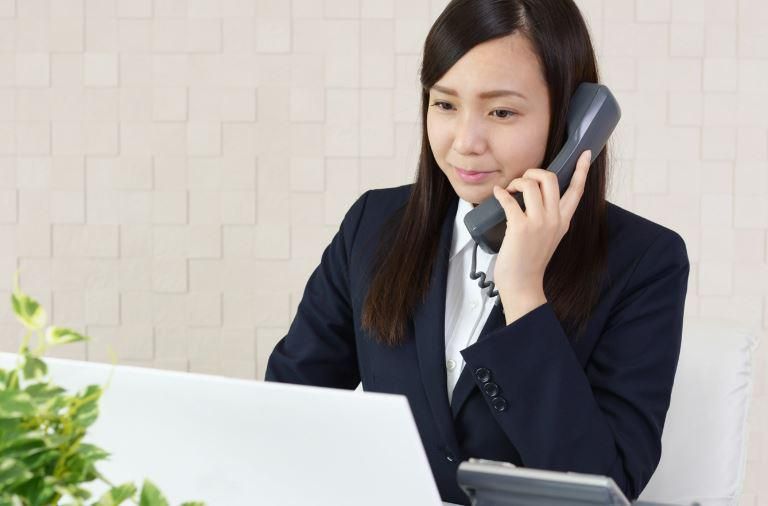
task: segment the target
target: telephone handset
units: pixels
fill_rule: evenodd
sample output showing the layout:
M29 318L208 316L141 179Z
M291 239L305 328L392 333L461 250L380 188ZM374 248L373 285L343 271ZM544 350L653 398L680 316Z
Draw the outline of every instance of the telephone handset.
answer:
M566 142L547 169L557 174L561 197L567 189L579 158L584 151L591 150L591 163L597 158L619 121L621 112L618 102L606 86L597 83L583 82L578 87L570 101L566 121ZM470 277L473 279L482 278L478 283L481 288L490 287L489 296L494 297L499 293L493 289L494 283L485 281L485 273L475 271L477 247L481 247L487 254L498 254L506 229L506 214L495 196L491 196L465 215L464 222L475 242ZM525 206L522 192L515 192L513 196L525 212Z

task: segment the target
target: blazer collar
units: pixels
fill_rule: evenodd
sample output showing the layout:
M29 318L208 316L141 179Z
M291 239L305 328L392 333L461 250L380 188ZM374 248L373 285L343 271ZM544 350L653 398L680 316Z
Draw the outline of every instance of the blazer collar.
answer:
M476 386L467 365L462 371L453 393L452 400L449 404L447 389L447 373L445 365L445 311L448 264L459 200L457 196L449 207L442 224L439 244L425 301L415 309L413 317L414 333L421 377L429 404L437 426L445 442L458 455L462 454L455 433L453 421L471 392ZM481 340L489 332L503 325L505 321L500 305L495 304L477 340Z

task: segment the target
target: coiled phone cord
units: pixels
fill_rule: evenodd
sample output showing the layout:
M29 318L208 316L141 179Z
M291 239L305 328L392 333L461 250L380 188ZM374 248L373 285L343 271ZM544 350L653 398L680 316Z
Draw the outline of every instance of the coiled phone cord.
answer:
M498 296L499 292L493 288L495 285L493 281L486 281L486 273L476 271L477 255L477 251L479 244L475 242L473 250L471 266L470 278L474 280L480 278L478 285L483 289L487 287L490 287L488 294L489 298ZM499 296L494 304L499 305L501 301Z

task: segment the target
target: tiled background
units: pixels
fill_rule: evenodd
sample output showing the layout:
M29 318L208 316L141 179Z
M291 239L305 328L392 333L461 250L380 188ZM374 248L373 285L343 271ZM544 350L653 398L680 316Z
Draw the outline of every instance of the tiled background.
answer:
M9 312L13 270L21 268L21 287L48 308L52 321L88 333L93 341L54 350L51 355L103 361L112 347L121 363L261 379L273 344L286 333L307 280L348 207L366 189L411 183L419 148L418 69L423 38L448 0L0 0L0 301L0 350L15 351L22 331ZM616 158L609 200L682 233L692 265L685 316L718 315L768 329L768 7L766 0L579 0L593 35L602 75L621 103L624 116L609 146ZM768 344L758 349L744 505L768 505L768 396L765 373Z

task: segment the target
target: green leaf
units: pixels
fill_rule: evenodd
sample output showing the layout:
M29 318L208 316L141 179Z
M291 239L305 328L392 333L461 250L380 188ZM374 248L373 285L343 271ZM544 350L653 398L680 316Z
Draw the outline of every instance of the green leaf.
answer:
M68 395L59 395L50 398L47 402L46 407L48 412L54 414L60 414L63 409L65 409L70 402L72 397Z
M3 445L0 451L0 458L7 458L12 457L20 460L37 453L41 450L45 450L47 447L46 442L40 437L30 433L23 433L7 444Z
M99 500L92 506L115 506L120 504L125 500L132 497L136 491L136 486L132 483L129 482L112 488L101 496Z
M20 426L20 419L16 418L0 418L0 450L8 441L12 441L27 431Z
M70 446L79 438L79 434L65 434L55 433L53 434L46 434L46 439L49 446L54 447Z
M92 444L86 443L81 443L77 451L78 454L85 460L90 462L94 462L105 459L111 456L111 453L106 451L99 447Z
M88 499L93 495L89 490L79 487L75 485L70 485L69 490L70 495L74 498L79 499Z
M96 446L85 443L81 443L75 452L68 457L65 463L66 470L61 477L62 482L70 484L81 483L87 481L91 481L99 476L95 468L95 462L110 456L107 452Z
M61 486L63 485L54 485L53 488L56 493L60 494L61 499L73 498L74 502L72 503L57 503L61 506L84 506L85 504L83 500L89 498L93 495L88 491L75 485Z
M87 399L75 409L72 415L72 422L83 428L90 426L97 418L99 413L98 406L98 402L102 392L101 386L96 385L88 385L83 393L75 397L78 399Z
M12 458L0 459L0 490L17 486L31 479L33 475L22 463Z
M24 378L28 380L32 380L43 377L47 374L47 366L44 361L36 357L29 355L24 356L23 372Z
M89 336L82 335L73 330L67 328L54 326L49 326L46 330L45 334L47 342L52 345L58 345L81 341L88 340Z
M189 502L184 502L180 505L183 506L206 506L205 502L191 501L187 501Z
M25 392L16 390L0 390L0 418L15 418L33 415L36 411L36 407L32 401L30 396Z
M47 505L52 504L56 493L53 484L53 478L38 474L18 486L14 489L14 493L18 494L26 500L26 504L35 505Z
M12 390L19 391L18 370L16 369L12 369L8 374L5 380L5 386L8 391Z
M69 484L81 483L88 474L90 469L92 466L81 458L81 456L76 453L75 454L69 455L64 464L65 470L60 476L60 480L64 483Z
M142 489L140 499L139 506L168 506L168 503L166 499L157 487L149 479L145 479Z
M14 291L12 294L12 304L14 312L18 320L27 328L31 330L38 330L44 327L47 320L47 316L45 310L41 307L39 303L21 291L18 285L18 272L16 272L14 279Z
M43 449L27 457L24 462L30 470L38 472L45 469L50 465L54 465L60 457L61 451L57 448L46 448L48 449Z
M25 506L23 502L21 497L17 494L2 494L0 497L0 506Z
M42 404L62 394L66 393L65 389L47 382L40 382L36 383L30 384L23 390L31 396L36 403Z

